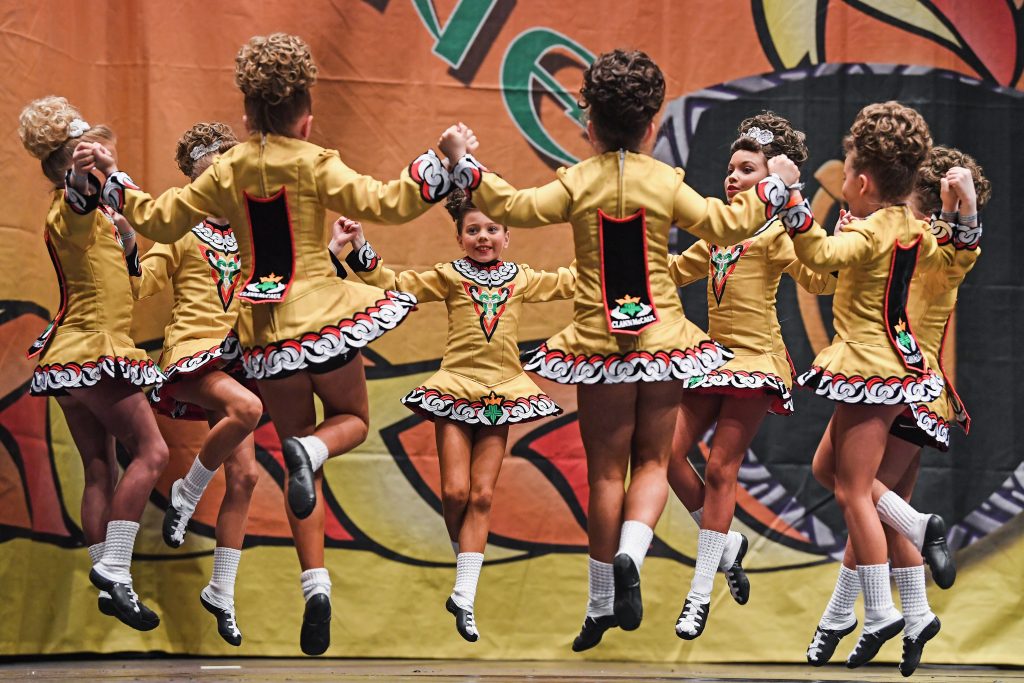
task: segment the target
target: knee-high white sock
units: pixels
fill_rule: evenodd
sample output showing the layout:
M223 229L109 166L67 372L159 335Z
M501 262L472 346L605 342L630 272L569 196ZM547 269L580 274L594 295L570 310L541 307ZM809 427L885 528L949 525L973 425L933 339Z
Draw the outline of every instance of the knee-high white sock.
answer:
M876 508L881 521L898 532L912 542L919 551L922 547L929 515L918 512L897 494L888 490L878 501Z
M88 552L91 560L91 564L94 566L102 560L105 546L105 542L99 542L88 547ZM109 597L109 593L107 591L99 590L99 597Z
M588 556L589 576L588 602L586 616L595 618L614 614L614 577L612 564L599 561Z
M319 594L324 594L330 597L332 586L330 576L326 568L314 568L302 572L300 576L304 600L308 601L313 596Z
M139 523L126 520L112 520L108 522L104 547L103 558L93 567L97 572L108 579L120 583L130 583L132 579L130 571L135 539L139 528Z
M642 522L634 520L628 520L623 523L620 534L620 543L617 554L626 553L632 559L639 570L649 549L653 536L653 530Z
M201 498L211 480L215 474L217 470L208 470L202 464L197 456L193 462L189 471L183 479L179 489L179 493L188 505L190 509L194 510Z
M241 555L241 550L232 548L217 546L214 552L214 565L209 587L216 596L233 605L235 583Z
M688 597L704 604L709 604L715 575L719 567L727 538L726 534L711 530L701 529L698 538L698 550L695 571Z
M296 437L298 441L302 444L310 459L312 470L315 472L320 469L329 456L328 448L324 442L316 436L310 435L311 436Z
M903 615L906 622L905 629L905 636L915 639L920 633L935 617L929 606L926 590L924 566L919 566L891 569L899 593Z
M743 536L738 532L730 530L726 534L726 541L718 569L724 571L730 568L735 562L742 544Z
M475 600L475 595L484 557L483 553L463 552L458 554L457 559L456 579L452 595L454 602L463 609L472 610Z
M865 617L864 632L873 632L899 618L900 614L895 608L892 597L889 579L889 569L888 564L878 564L876 565L858 565L857 571L864 597L865 609Z
M849 627L856 619L854 607L861 590L861 586L858 571L849 569L845 565L840 564L836 585L823 615L819 623L820 628L830 630L840 630Z
M688 512L696 523L699 528L702 524L703 512L703 507L696 510Z

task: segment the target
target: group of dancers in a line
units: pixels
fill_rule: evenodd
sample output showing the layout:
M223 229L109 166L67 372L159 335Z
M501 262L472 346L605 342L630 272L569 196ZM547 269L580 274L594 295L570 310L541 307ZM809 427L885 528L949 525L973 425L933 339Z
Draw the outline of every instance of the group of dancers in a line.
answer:
M235 80L245 96L246 140L219 123L197 123L179 140L175 160L190 184L152 198L118 168L113 131L90 124L61 96L35 100L22 111L19 133L55 188L44 235L61 287L59 311L30 351L39 357L30 390L58 400L84 464L82 523L101 611L141 631L157 627L160 618L135 593L130 570L138 522L169 456L151 408L177 417L207 420L210 431L186 476L173 482L162 528L166 544L181 546L191 517L216 469L225 466L226 490L217 521L213 574L199 596L227 643L241 644L233 595L249 504L258 477L252 433L266 410L280 437L287 470L287 513L300 563L305 608L300 637L302 652L321 655L330 644L331 582L324 560L323 464L359 445L367 437L370 417L360 348L396 327L420 301L445 301L449 335L440 369L401 400L435 425L444 519L456 558L456 581L446 606L465 640L478 640L474 601L487 538L492 495L506 449L509 426L562 412L526 373L577 386L579 423L588 465L589 596L575 652L595 647L609 628L636 629L643 618L640 571L671 487L699 524L696 569L674 630L681 639L695 640L707 626L715 573L723 572L734 600L744 605L751 590L742 566L748 539L731 530L740 462L766 413L791 414L793 381L836 403L813 461L814 476L837 495L850 535L835 589L806 654L810 664L827 663L841 638L855 630L854 602L863 593L866 619L847 666L865 664L887 640L903 633L902 673L910 675L940 624L926 601L924 562L942 589L956 578L942 519L909 506L923 445L947 449L951 424L969 427L966 412L940 368L940 348L960 283L978 256L979 212L991 192L978 164L963 152L934 145L920 113L893 101L863 107L844 139L844 210L831 235L814 222L799 181L806 137L779 114L763 112L740 122L723 182L727 201L701 197L684 183L684 173L649 156L666 84L658 66L642 51L605 52L585 71L580 97L594 154L540 187L519 191L476 159L477 138L463 123L445 130L435 151L418 155L396 181L382 182L352 171L335 152L309 143L316 67L300 37L277 34L252 38L237 54ZM461 256L424 271L393 272L368 243L359 222L404 223L442 201L453 218ZM777 286L784 271L810 292L834 295L835 338L800 375L790 365L775 310ZM513 228L557 224L572 225L576 261L549 273L501 259ZM170 285L175 299L158 366L129 337L133 302ZM574 299L573 323L521 358L516 341L524 302ZM707 279L710 330L704 332L684 317L676 287ZM703 482L685 456L710 426L715 425ZM681 255L668 254L668 236L673 224L700 239ZM120 477L112 448L116 438L132 456ZM135 231L158 242L139 258ZM903 613L894 607L889 576L895 577ZM326 211L344 214L328 227Z

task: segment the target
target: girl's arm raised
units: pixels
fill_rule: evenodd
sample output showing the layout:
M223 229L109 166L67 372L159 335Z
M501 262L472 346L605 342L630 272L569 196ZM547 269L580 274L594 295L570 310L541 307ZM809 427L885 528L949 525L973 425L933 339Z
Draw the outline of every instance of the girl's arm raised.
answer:
M528 280L523 293L524 301L530 303L569 299L574 297L577 276L576 261L574 260L569 267L561 267L554 271L536 271L525 265L521 266L528 276Z
M137 300L145 299L158 293L169 283L173 274L177 270L182 258L184 246L180 240L172 244L164 244L156 243L146 252L138 262L138 270L134 272L130 271L130 279L133 297Z
M815 295L833 295L837 284L837 278L835 272L821 273L812 270L806 266L797 258L792 241L784 232L779 232L768 248L769 259L784 271L804 290Z
M709 270L710 249L705 241L699 240L682 253L677 255L670 254L668 263L669 267L669 274L676 286L681 287L691 284L707 277Z

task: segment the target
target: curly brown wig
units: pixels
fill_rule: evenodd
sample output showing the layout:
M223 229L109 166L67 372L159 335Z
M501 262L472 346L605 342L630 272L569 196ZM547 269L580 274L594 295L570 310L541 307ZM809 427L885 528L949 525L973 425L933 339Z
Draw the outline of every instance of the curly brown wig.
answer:
M222 153L239 143L232 129L227 124L216 122L197 123L183 134L176 145L175 160L182 173L193 180L198 174L194 172L201 167L203 171L208 164L204 160L209 154ZM207 149L215 145L216 149L208 152L197 159L192 159L192 152L201 146Z
M661 70L647 54L639 50L627 51L617 49L600 55L584 72L579 105L587 111L599 143L609 150L623 149L637 151L649 124L662 105L665 93L665 81Z
M940 214L942 207L940 180L950 168L957 166L965 168L970 172L975 185L978 211L982 209L991 197L991 183L984 175L983 169L973 157L957 149L940 146L932 148L920 168L914 190L923 214Z
M245 109L249 126L253 131L288 135L289 129L299 117L311 111L310 88L316 83L318 70L313 61L307 44L297 36L281 33L275 33L268 36L254 36L239 51L236 57L235 83L245 95Z
M57 187L63 186L65 173L72 166L72 155L78 144L84 142L112 143L115 139L113 132L105 125L92 126L81 135L74 138L70 137L72 121L82 118L80 112L63 97L48 96L29 103L20 113L18 131L24 146L31 155L40 160L44 175Z
M445 203L445 208L455 223L457 228L457 234L461 235L463 230L465 215L472 211L479 211L479 208L473 203L470 195L460 188L455 188L448 196Z
M913 190L919 167L932 147L932 140L927 123L918 111L894 101L866 105L858 114L843 142L846 154L853 154L852 164L855 171L870 175L877 185L880 198L886 202L903 202Z
M771 111L765 111L741 121L738 130L739 136L729 151L734 152L741 149L754 152L762 152L767 159L784 154L799 167L808 159L808 151L805 142L806 135L793 127L789 120ZM772 141L763 145L752 137L745 134L753 128L770 131L775 137Z

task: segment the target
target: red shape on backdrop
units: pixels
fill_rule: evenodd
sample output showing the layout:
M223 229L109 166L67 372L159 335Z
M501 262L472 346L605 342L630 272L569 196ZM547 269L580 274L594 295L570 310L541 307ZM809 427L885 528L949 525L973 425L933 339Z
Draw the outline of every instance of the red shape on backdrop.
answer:
M946 17L970 48L1000 84L1008 84L1013 76L1017 58L1017 39L1014 14L1006 0L973 0L968 3L961 0L933 0L934 6Z

